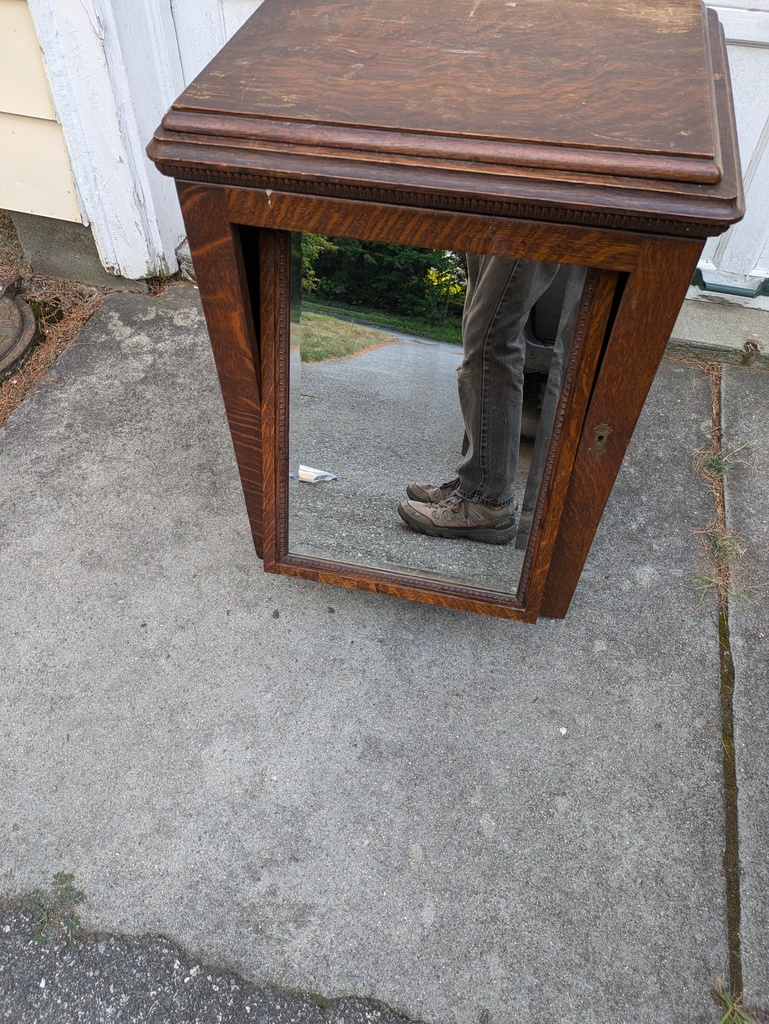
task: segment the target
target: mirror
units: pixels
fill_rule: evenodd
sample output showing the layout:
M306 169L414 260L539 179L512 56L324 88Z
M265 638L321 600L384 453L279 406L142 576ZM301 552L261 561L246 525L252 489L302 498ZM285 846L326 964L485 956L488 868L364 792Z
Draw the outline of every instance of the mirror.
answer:
M526 353L521 420L513 487L514 525L505 527L505 544L431 536L411 528L397 512L411 481L439 485L454 478L468 443L458 395L458 371L463 363L462 322L469 267L463 254L441 253L310 236L303 245L299 234L292 235L289 435L288 536L290 553L469 586L510 596L517 591L561 389L561 381L585 278L585 269L537 264L537 298L523 329ZM343 259L311 260L318 244L326 253L345 248L349 278L358 277L359 264L379 258L381 249L399 250L376 268L381 286L370 299L364 282L348 288ZM469 290L479 289L486 258L470 255ZM394 264L426 269L420 284L406 274L398 285ZM435 294L427 297L420 315L414 314L425 279ZM326 277L312 279L318 268Z

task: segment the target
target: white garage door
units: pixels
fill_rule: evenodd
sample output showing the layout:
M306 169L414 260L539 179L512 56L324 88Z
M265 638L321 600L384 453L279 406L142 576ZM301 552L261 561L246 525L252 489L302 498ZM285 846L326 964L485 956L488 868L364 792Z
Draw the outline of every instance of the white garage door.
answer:
M702 279L708 290L731 296L746 305L769 309L769 0L755 0L747 7L744 0L720 0L711 4L717 11L725 30L733 88L747 209L745 219L724 235L708 240L700 264Z

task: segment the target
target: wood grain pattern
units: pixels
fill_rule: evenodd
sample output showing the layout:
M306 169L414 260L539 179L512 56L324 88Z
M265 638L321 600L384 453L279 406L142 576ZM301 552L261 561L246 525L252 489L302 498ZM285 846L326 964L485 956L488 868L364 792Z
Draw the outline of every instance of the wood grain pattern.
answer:
M704 237L721 232L743 215L744 203L734 152L727 71L718 20L695 0L667 3L564 0L527 0L511 7L499 0L457 0L436 20L430 7L405 0L347 0L324 6L307 0L268 0L169 112L147 150L162 172L179 178L267 190L630 230ZM371 47L377 39L376 87L362 88L358 78L330 75L328 63L353 46L340 21L365 22ZM415 44L405 70L403 51L387 27L395 19ZM442 79L449 67L452 73L429 100L434 74ZM478 80L472 58L476 50L487 76ZM447 65L430 57L433 46L446 55ZM518 38L529 39L521 60L515 45ZM480 35L467 53L468 38L478 28ZM306 19L295 33L294 18Z
M539 159L552 158L551 166L572 167L571 161L590 150L596 160L605 152L624 154L628 173L654 168L644 155L668 157L671 175L712 182L720 175L713 159L710 89L703 60L704 30L700 0L666 0L665 4L603 0L529 1L512 5L500 0L454 0L440 9L406 0L295 0L266 0L258 13L176 102L175 109L288 121L315 126L352 127L413 133L414 139L443 135L454 139L461 159L462 139L493 140L504 148L512 142L534 143Z
M418 601L438 606L532 623L537 620L537 608L521 605L516 597L445 582L441 582L339 562L326 562L297 555L287 555L268 570L278 574L313 580L313 581Z
M573 466L568 491L554 544L541 605L542 615L560 618L565 616L634 428L663 354L702 248L699 243L648 239L643 244L637 269L628 279L594 387ZM599 424L608 424L612 431L604 453L599 458L589 453Z
M420 210L417 217L413 208L333 199L325 197L300 197L290 194L229 189L227 193L230 218L233 222L290 231L303 231L430 248L457 249L460 237L462 251L502 254L547 262L564 262L630 271L636 265L640 237L630 233L601 231L557 225L545 225L532 221L426 210Z
M706 237L724 230L742 215L744 205L725 47L717 17L697 0L454 0L435 17L435 7L404 0L268 0L170 110L147 150L161 171L176 178L257 550L271 571L526 621L566 614L594 534ZM287 505L288 373L288 235L295 230L591 266L518 594L513 596L288 553ZM612 428L603 456L589 454L599 423Z
M264 567L266 571L274 571L275 566L288 553L288 479L289 471L288 452L289 424L288 420L290 387L289 370L290 336L289 307L290 289L289 274L290 233L263 229L259 233L259 268L261 287L261 339L263 483L264 515Z
M520 598L525 605L540 608L559 529L594 381L608 331L616 296L623 283L616 272L589 270L587 276L564 374L562 389L532 524L532 538L527 549L521 576Z
M224 190L217 187L205 187L179 183L178 191L197 279L245 498L253 538L258 556L262 557L262 497L261 408L258 347L251 307L251 291L244 261L242 241L238 232L230 223Z

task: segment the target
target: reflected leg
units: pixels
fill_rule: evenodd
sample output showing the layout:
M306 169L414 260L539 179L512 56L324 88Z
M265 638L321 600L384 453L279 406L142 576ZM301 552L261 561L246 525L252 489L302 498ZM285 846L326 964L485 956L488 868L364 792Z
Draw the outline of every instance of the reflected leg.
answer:
M496 256L468 254L468 285L463 322L464 359L458 371L458 389L465 430L461 462L457 469L459 495L488 508L513 502L513 490L519 451L525 346L523 331L530 310L552 281L558 270L558 264L533 262Z

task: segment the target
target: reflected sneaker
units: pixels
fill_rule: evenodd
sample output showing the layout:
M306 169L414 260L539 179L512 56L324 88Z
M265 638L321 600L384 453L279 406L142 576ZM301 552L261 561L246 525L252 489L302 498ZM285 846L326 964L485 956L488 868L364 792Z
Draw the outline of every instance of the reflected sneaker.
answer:
M455 479L446 483L437 486L425 483L413 482L408 484L406 490L408 498L420 503L432 504L436 504L448 498L454 491L459 484L459 478Z
M515 511L513 503L497 507L488 507L468 500L453 492L449 497L435 504L431 504L412 500L401 501L398 506L398 514L407 525L416 531L430 536L450 538L464 538L488 543L503 544L514 538L516 531Z

